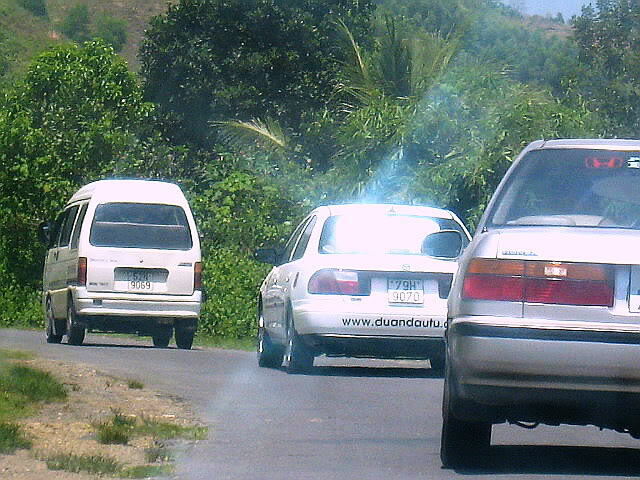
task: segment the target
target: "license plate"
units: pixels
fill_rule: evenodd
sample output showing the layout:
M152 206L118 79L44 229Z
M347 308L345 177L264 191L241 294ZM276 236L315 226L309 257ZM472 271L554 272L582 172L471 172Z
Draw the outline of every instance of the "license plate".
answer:
M390 278L388 281L388 302L394 304L423 304L424 300L424 292L423 281L420 279L410 279Z
M149 270L135 269L127 269L123 271L126 283L126 289L129 291L152 291L154 282L153 272Z

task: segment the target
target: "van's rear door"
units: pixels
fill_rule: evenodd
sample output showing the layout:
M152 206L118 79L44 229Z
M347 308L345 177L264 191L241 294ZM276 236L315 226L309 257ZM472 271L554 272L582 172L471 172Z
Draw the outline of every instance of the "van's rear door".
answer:
M173 205L115 202L98 205L92 223L89 238L90 247L87 262L87 290L92 291L149 294L190 295L194 292L194 274L195 264L199 259L199 249L194 247L194 233L181 206Z

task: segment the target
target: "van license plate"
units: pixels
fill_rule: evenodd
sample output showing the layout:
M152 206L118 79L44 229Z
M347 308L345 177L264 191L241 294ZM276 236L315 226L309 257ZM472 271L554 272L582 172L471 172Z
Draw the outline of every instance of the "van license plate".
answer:
M410 279L388 278L388 299L389 303L398 304L423 304L424 300L424 291L422 279Z
M144 291L148 292L153 290L153 272L148 270L128 269L124 271L127 284L127 291Z

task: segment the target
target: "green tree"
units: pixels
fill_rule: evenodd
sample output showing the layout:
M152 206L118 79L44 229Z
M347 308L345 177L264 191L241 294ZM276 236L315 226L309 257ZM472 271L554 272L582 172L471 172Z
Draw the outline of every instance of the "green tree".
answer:
M113 47L116 52L120 52L127 42L126 23L124 20L108 15L101 15L96 19L95 36L101 39L107 44Z
M43 16L41 17L47 16L47 9L45 0L19 0L19 4L24 8L28 10L37 16Z
M582 9L582 14L574 19L575 39L579 48L579 58L585 67L577 82L583 96L589 99L593 108L604 111L613 122L612 133L619 136L638 136L640 129L640 6L637 1L625 0L597 0L594 7L590 5Z
M67 37L77 42L82 42L90 39L90 23L89 10L86 3L78 3L71 7L67 12L59 27L60 31Z
M51 218L76 187L107 173L130 170L129 165L134 157L142 160L153 156L155 137L147 129L151 122L152 106L143 101L141 88L125 64L110 48L99 42L92 42L79 46L74 44L56 47L38 56L31 65L23 81L1 99L0 118L0 251L0 268L3 281L7 279L7 274L27 284L38 284L42 251L36 239L36 226L40 220Z
M147 98L157 103L166 116L165 132L177 143L188 143L209 147L215 139L210 122L234 119L248 121L254 118L274 118L285 128L296 128L312 112L320 110L332 97L335 75L344 52L336 46L335 20L340 18L354 31L357 38L365 38L372 8L368 0L308 0L302 5L283 0L182 0L168 8L167 14L152 19L140 55Z

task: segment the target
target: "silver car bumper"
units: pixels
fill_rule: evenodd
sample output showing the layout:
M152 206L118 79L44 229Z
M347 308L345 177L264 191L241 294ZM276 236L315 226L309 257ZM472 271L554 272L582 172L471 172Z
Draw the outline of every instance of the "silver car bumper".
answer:
M551 396L551 392L566 391L640 393L640 328L626 324L569 323L565 325L541 321L514 319L483 317L461 317L452 321L447 332L448 355L460 395L485 404L501 404L522 400L522 393L544 396L546 391Z

